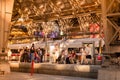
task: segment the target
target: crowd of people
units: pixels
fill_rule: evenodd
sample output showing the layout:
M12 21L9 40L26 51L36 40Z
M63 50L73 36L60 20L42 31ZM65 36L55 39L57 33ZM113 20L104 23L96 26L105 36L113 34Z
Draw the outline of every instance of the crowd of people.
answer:
M79 48L79 53L78 53L74 50L75 49L69 50L67 55L65 55L65 51L63 50L60 56L59 56L57 61L59 62L57 63L61 63L72 64L78 64L76 63L81 64L93 64L93 54L92 49L89 44L83 47Z
M55 50L53 50L52 54L47 55L48 60L47 58L47 60L52 63L65 64L93 64L93 50L92 52L93 48L88 44L86 46L80 47L78 52L77 53L75 49L70 49L72 50L65 49L61 51L59 51L59 47L55 47ZM41 63L45 61L45 55L46 57L45 50L39 47L40 48L35 49L35 45L33 43L32 46L29 48L27 47L20 50L20 58L19 58L20 60L18 61L23 62L32 62L30 61L34 60L34 62Z
M93 52L93 48L91 48L91 47L88 43L86 46L80 47L78 52L75 51L77 50L72 49L67 51L69 52L67 54L65 50L62 51L57 60L57 63L61 63L72 64L93 64L94 59ZM97 52L96 52L97 54L99 53Z
M33 60L36 62L43 62L43 57L45 52L44 51L42 48L35 49L34 45L33 43L30 49L27 47L20 50L20 59L19 57L21 63L22 62L31 62Z
M89 44L84 47L82 47L80 53L81 51L81 64L92 64L93 62L93 56L92 49L91 49Z

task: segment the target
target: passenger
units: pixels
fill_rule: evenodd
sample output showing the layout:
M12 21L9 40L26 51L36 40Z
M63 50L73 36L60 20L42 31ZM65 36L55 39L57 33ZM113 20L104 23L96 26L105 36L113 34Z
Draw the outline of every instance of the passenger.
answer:
M43 62L43 52L41 48L39 48L38 51L38 56L40 57L40 61L38 62Z
M67 49L65 49L64 52L63 56L64 54L64 65L66 62L66 60L68 53Z
M85 47L86 55L86 61L88 65L88 63L92 64L92 50L89 44Z
M54 54L55 52L54 57L55 62L54 60L55 64L57 59L58 59L59 55L59 49L58 44L55 44Z
M56 58L57 60L55 53L56 52L52 52L52 63L56 63Z
M72 64L76 63L76 54L74 50L73 49L71 55L70 59L71 63L74 63Z
M66 64L71 64L70 59L71 55L69 53L66 58Z
M29 62L28 50L27 46L24 50L23 57L23 61L25 62Z
M70 52L69 50L67 55L65 55L65 62L66 64L70 64L70 61L69 56L70 58L71 50Z
M85 47L83 47L80 49L81 55L81 64L85 64L86 62L86 56Z
M34 60L35 56L34 57L35 50L34 45L33 43L30 49L30 61Z
M57 63L61 64L62 62L62 55L61 53L56 61Z
M58 63L64 64L65 62L66 57L65 52L65 50L62 50L60 55L59 56L57 60Z
M40 56L38 54L37 50L35 49L34 55L34 59L36 63L39 63L40 61Z
M20 49L20 53L19 60L21 62L25 61L23 59L23 56L22 56L24 52L24 49Z
M8 52L8 59L10 62L11 58L12 53L10 49L9 48L7 54Z

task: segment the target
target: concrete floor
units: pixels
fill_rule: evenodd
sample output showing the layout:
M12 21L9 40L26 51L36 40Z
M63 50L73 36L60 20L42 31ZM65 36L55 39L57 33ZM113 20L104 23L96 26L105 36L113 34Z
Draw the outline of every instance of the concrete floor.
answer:
M63 76L53 75L39 74L33 74L32 77L30 73L23 73L13 72L9 73L11 74L1 75L0 76L0 80L97 80L95 79L83 78L77 77Z

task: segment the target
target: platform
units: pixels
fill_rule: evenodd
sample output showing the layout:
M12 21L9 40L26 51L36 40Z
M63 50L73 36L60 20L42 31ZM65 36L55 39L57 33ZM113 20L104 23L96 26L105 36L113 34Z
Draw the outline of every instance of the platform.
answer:
M108 69L110 68L106 69L107 68L103 69L100 69L98 72L98 80L120 80L120 69L119 68L113 69L115 68ZM103 76L104 76L104 77L103 78Z
M35 74L32 76L28 73L12 72L10 74L2 76L0 76L0 80L95 80L97 79L85 78L78 77L64 76L54 75L40 74Z
M7 59L7 54L5 53L0 53L0 75L9 74L10 72L10 66Z
M89 78L93 78L97 79L98 71L101 67L99 66L101 65L84 65L70 64L57 64L43 63L35 63L34 66L34 73L46 74L57 75L72 76L80 77ZM25 72L30 73L31 71L31 63L11 63L10 65L11 71L18 72Z

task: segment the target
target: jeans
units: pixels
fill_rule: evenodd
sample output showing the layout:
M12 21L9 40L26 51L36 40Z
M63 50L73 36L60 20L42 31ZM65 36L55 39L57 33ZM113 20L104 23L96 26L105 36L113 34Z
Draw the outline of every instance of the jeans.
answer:
M30 59L31 61L34 60L35 56L34 53L30 53Z

